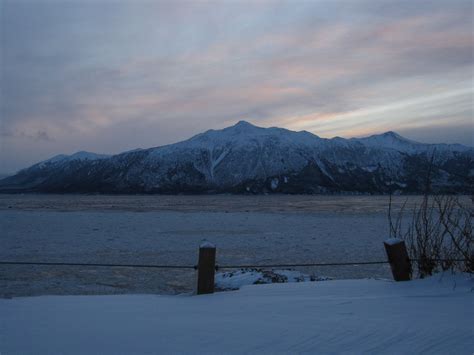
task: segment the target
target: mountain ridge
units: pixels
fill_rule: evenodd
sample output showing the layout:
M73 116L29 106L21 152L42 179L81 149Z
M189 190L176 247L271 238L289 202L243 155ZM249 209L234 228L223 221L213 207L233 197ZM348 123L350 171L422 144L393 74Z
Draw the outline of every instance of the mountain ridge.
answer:
M125 152L109 156L86 152L80 152L67 156L57 156L24 169L17 174L0 181L0 192L146 193L315 193L420 193L426 190L426 173L432 171L432 191L451 193L469 193L472 189L474 148L461 145L433 144L420 143L407 139L392 131L361 138L322 138L305 130L297 132L277 127L262 128L245 121L239 121L235 125L219 130L208 130L183 141L162 146ZM429 164L436 165L436 169L430 169Z

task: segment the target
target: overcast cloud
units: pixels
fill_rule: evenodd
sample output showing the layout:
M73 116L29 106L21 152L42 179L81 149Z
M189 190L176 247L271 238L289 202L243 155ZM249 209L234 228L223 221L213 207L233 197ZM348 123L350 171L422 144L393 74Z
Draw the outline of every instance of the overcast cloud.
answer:
M168 2L124 1L3 1L1 5L1 133L0 172L11 172L56 154L85 150L103 153L115 153L139 147L157 146L178 141L211 128L222 128L244 119L261 126L279 126L296 130L307 130L323 137L343 136L352 137L394 130L409 138L426 142L454 142L473 145L473 10L471 1L253 1Z

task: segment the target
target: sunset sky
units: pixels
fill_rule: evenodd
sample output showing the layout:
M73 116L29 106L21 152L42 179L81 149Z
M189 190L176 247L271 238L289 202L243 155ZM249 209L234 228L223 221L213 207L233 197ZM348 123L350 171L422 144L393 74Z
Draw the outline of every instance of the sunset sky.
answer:
M277 126L295 130L306 130L323 137L353 137L393 130L409 138L425 142L455 142L473 146L473 4L471 0L409 1L358 0L350 1L137 1L1 0L1 48L0 173L9 173L60 153L68 154L81 150L110 154L137 148L153 147L182 140L205 130L223 128L243 119L264 127Z

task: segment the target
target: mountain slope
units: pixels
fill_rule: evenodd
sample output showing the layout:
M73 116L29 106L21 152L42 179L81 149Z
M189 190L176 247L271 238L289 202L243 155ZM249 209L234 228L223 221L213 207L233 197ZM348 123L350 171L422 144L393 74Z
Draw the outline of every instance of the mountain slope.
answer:
M103 193L210 193L214 192L255 193L270 192L293 193L386 193L395 190L406 193L419 193L425 190L428 171L432 181L431 187L433 191L456 193L471 193L474 168L474 149L460 145L434 144L424 144L408 140L393 132L357 139L324 139L305 131L295 132L279 128L261 128L240 120L236 125L220 130L211 130L197 135L185 141L161 147L131 151L109 157L82 152L68 157L62 156L53 158L21 171L16 175L0 181L0 191L9 191Z

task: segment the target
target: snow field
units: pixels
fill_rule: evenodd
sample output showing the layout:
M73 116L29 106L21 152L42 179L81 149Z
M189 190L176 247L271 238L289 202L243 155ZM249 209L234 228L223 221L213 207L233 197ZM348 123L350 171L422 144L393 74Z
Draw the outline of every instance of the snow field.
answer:
M238 291L196 296L163 296L141 295L103 296L46 296L0 300L0 352L7 354L85 354L216 353L290 353L439 354L472 354L474 349L473 324L473 278L467 275L442 274L428 279L397 283L384 280L344 280L247 286Z

